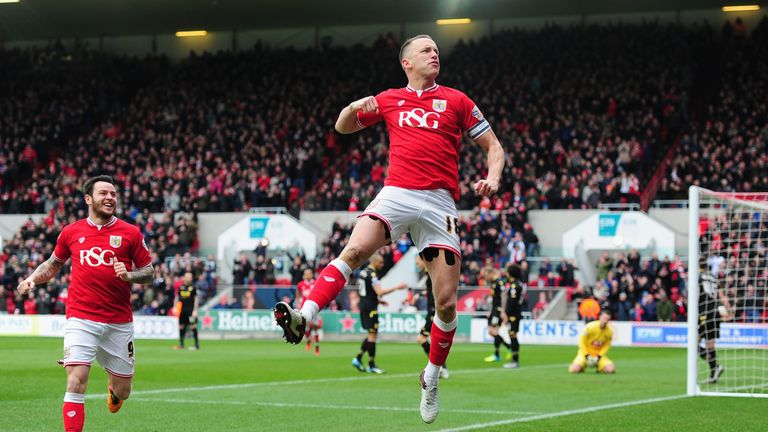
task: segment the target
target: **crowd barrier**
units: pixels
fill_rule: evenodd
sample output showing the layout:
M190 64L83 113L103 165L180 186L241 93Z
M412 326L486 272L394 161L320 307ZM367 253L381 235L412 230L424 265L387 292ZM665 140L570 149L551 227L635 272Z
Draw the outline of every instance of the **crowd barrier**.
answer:
M255 310L251 311L222 309L202 312L198 319L201 333L233 334L242 336L275 334L277 339L282 331L274 323L271 310ZM613 346L686 347L688 335L686 323L666 322L620 322L614 321L609 324L614 328ZM585 324L581 321L531 320L523 319L520 324L518 335L521 344L560 345L577 345L579 336ZM50 336L63 337L65 318L60 315L0 315L0 335ZM717 344L728 347L768 348L768 324L723 323ZM381 313L379 317L379 334L413 336L419 333L425 322L424 313ZM174 339L178 337L177 319L172 317L144 316L138 315L134 317L134 326L137 339ZM344 311L323 311L320 315L323 321L323 332L326 336L341 335L363 335L368 332L362 328L359 313ZM458 339L478 343L492 343L487 331L487 318L460 313L456 335Z

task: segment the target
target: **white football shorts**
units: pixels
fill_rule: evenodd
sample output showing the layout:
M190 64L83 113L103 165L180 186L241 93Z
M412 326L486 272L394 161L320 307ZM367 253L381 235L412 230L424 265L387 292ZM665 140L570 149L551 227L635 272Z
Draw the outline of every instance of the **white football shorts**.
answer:
M129 378L134 375L134 360L135 352L133 323L110 324L75 318L70 318L66 321L64 340L64 356L63 360L64 366L77 365L86 365L90 366L95 357L101 366L110 374L118 377Z
M385 186L360 216L371 216L381 220L387 227L390 233L392 241L397 241L405 232L409 232L419 252L429 247L447 250L461 257L459 242L458 212L450 192L444 189L430 190L412 190L391 186Z

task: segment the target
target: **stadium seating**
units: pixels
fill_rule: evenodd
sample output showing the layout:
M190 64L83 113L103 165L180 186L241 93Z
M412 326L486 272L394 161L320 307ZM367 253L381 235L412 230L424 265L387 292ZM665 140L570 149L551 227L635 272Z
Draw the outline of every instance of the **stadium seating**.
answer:
M66 51L59 47L0 51L0 113L0 213L45 213L49 218L39 225L28 224L5 245L0 265L6 309L34 311L12 292L19 276L48 256L61 225L86 215L78 187L90 174L112 172L121 187L122 217L140 225L160 267L166 258L196 251L195 214L210 211L242 211L254 206L283 206L291 210L362 210L386 177L386 134L382 124L354 136L338 136L332 129L338 110L357 97L404 84L402 72L393 60L397 47L383 38L374 45L300 50L255 46L244 51L194 54L176 65L160 55L129 59L82 49ZM466 141L460 157L460 208L474 212L462 222L463 284L476 285L480 268L489 259L499 264L537 254L535 234L525 223L530 209L593 208L604 202L637 202L645 182L678 130L683 130L680 148L659 188L659 198L682 198L688 185L694 183L717 190L765 190L768 82L768 23L764 20L750 36L716 37L708 27L650 23L499 32L480 40L462 42L443 58L442 83L466 90L482 109L508 151L503 184L496 198L480 200L471 191L471 184L484 175L484 156L478 147ZM684 302L684 269L673 261L640 276L619 268L615 259L611 275L596 291L615 308L623 291L629 302L627 316L636 318L643 305L642 291L664 291L670 300ZM150 313L162 309L177 275L169 268L160 268L167 288L153 288L154 296L138 292L134 308ZM704 55L714 45L725 66L715 75L713 98L698 94L711 89L695 85ZM60 311L66 271L35 298L36 311ZM313 266L322 267L341 251L350 227L337 226ZM707 101L698 115L689 114L692 99ZM389 263L397 260L398 245L385 251ZM549 282L563 277L555 270ZM149 214L164 214L160 223Z

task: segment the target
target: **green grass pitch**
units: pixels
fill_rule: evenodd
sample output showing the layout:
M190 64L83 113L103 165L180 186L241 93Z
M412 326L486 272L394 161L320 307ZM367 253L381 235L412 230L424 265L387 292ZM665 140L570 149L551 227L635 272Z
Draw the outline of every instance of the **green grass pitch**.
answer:
M377 364L388 371L383 375L362 374L349 365L360 342L322 342L322 355L317 358L300 346L290 346L275 340L203 340L201 351L172 351L173 341L138 341L134 392L118 414L109 414L105 404L106 376L96 364L91 374L86 407L86 431L433 431L437 430L530 431L751 431L766 430L767 399L685 397L685 351L677 349L613 348L610 354L619 372L612 377L589 373L571 376L565 369L575 354L575 347L523 346L519 370L503 370L500 364L485 364L482 358L490 353L490 345L455 344L448 362L452 377L441 382L441 413L433 425L422 424L418 412L419 397L418 374L427 358L415 343L382 342L377 346ZM65 388L65 371L55 364L62 351L61 339L0 337L0 431L61 431L61 401Z

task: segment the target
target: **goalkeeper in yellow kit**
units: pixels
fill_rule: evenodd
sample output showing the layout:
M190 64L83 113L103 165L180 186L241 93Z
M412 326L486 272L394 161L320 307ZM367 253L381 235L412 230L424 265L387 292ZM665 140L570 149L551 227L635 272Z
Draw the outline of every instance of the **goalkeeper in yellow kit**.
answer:
M607 310L602 310L598 319L587 324L581 334L579 340L579 351L569 368L569 372L574 373L579 373L585 371L588 366L596 366L598 372L611 374L616 372L614 364L606 355L610 347L613 331L608 324L611 318L611 313Z

